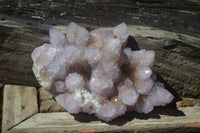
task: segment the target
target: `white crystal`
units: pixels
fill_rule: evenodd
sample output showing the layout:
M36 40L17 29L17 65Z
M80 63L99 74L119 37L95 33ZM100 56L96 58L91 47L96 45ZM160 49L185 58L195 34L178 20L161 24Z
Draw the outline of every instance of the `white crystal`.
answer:
M110 101L103 104L101 107L95 114L99 119L102 119L107 122L110 121L115 118L119 116L124 114L127 109L125 105L119 101L117 100L119 99L114 99L114 101Z
M86 45L89 37L89 33L85 28L75 24L76 23L71 22L68 27L67 31L67 35L66 35L69 42L77 45Z
M65 34L53 28L50 28L49 33L50 39L50 43L56 45L64 45L68 42L67 41L65 37Z
M118 90L119 92L119 97L122 101L124 103L129 106L134 106L138 99L139 95L139 94L135 88L133 87L135 86L123 85L121 86L120 86Z
M136 88L139 93L145 95L149 94L149 93L151 90L154 83L155 82L151 79L145 80L136 79L138 80L135 80L134 84Z
M99 101L99 97L91 94L89 91L83 88L81 89L74 90L76 91L74 92L76 100L80 102L78 103L81 103L82 111L90 114L97 112L101 107L102 106Z
M80 74L76 73L70 73L65 79L65 85L68 92L73 92L75 89L84 88L85 82L83 78Z
M70 113L74 113L76 114L80 112L81 110L81 104L78 100L77 101L75 96L74 93L71 94L67 93L63 93L65 94L60 94L55 97L56 101L60 104Z
M150 101L149 102L145 96L141 98L140 99L137 104L136 103L135 110L139 113L145 113L146 114L152 111L154 107L152 103Z
M132 58L131 62L130 62L133 66L137 65L142 66L151 66L153 64L155 56L155 52L153 51L147 51L143 49L141 50L133 51Z
M101 59L102 55L101 51L100 50L93 47L88 47L85 51L85 57L88 61L88 62L92 67L93 69L97 64L100 59Z
M168 103L172 101L174 98L174 97L170 92L165 89L163 84L158 82L156 82L153 87L152 90L152 91L148 96L149 101L151 101L154 106L162 106L160 105L164 106Z
M120 24L112 29L100 28L89 32L84 28L72 22L68 25L67 33L63 33L56 29L51 28L49 32L51 44L45 44L34 49L32 55L33 63L33 70L35 75L40 82L40 84L51 92L54 96L57 102L65 108L70 113L76 113L83 112L91 114L95 114L98 118L108 122L119 116L124 114L128 110L133 110L142 113L148 113L152 111L155 106L163 106L171 102L174 97L170 92L165 89L163 83L155 82L156 76L150 68L152 67L155 57L155 52L153 51L141 50L133 51L125 45L129 35L127 31L127 27L125 23Z
M103 71L96 69L94 70L93 70L89 84L89 88L91 91L92 92L100 95L106 97L110 94L113 86L113 82L111 78L107 77L105 74L101 74L103 73Z
M57 81L55 84L56 90L59 94L60 93L67 91L67 89L65 87L65 83L62 81Z

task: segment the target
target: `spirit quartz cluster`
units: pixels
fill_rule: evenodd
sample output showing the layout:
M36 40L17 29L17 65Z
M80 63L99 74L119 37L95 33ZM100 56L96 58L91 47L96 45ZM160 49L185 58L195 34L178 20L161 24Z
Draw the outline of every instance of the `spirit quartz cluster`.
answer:
M155 51L148 51L144 49L133 51L128 47L126 45L128 36L127 27L125 23L120 24L112 29L99 28L90 32L84 28L72 22L69 25L67 29L67 33L63 33L55 29L51 28L49 32L50 38L50 44L47 43L34 49L32 55L33 63L33 71L40 84L48 90L52 94L53 94L57 102L61 105L70 113L76 113L83 112L93 114L97 117L107 122L123 114L127 111L134 111L145 114L151 112L155 106L163 106L171 102L174 97L171 93L167 91L162 83L156 81L156 77L150 68L152 67L155 56Z

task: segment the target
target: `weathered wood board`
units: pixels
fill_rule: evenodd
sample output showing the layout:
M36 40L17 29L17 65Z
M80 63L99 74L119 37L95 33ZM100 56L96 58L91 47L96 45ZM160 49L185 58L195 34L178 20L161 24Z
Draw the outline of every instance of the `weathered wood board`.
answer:
M199 8L200 6L200 0L136 0L99 0L66 0L62 1L54 0L39 0L35 1L19 0L0 0L0 12L5 14L19 17L31 20L36 20L40 23L44 23L49 22L52 24L59 24L68 22L72 21L81 23L85 23L90 25L107 26L113 26L118 24L124 22L131 25L135 24L140 25L145 25L162 29L183 33L191 34L199 38L200 30L200 18L199 20L200 12ZM33 22L28 22L29 26Z
M32 132L47 133L52 133L59 132L63 133L74 132L85 132L83 133L92 132L155 132L189 132L200 132L200 104L195 105L192 107L181 107L177 108L171 107L164 107L155 109L154 111L146 115L142 114L138 114L133 112L127 112L124 116L120 117L109 123L106 123L102 121L99 121L96 117L89 115L81 113L76 115L72 115L66 112L55 112L58 111L62 111L62 107L55 102L50 102L48 107L51 106L57 106L57 108L50 108L53 110L45 110L41 111L42 102L50 100L53 101L53 97L48 93L46 92L44 88L40 88L37 94L35 87L22 86L16 85L5 85L4 89L3 124L2 122L3 127L2 132L5 133L7 132L12 133L28 133ZM38 113L38 108L40 109Z
M66 110L56 102L53 98L53 96L42 87L39 89L39 99L38 99L40 104L39 106L39 110L41 113L45 112L43 113L50 112L63 112Z
M72 131L82 132L85 130L93 130L97 132L119 131L124 131L145 130L161 130L159 129L166 130L180 128L190 127L191 122L192 123L199 123L200 121L200 111L199 113L200 107L188 107L186 108L179 108L180 111L184 112L184 116L172 116L160 115L160 118L149 118L146 120L135 118L132 120L122 125L117 125L118 123L114 123L108 124L100 121L82 122L77 121L73 116L65 112L61 113L39 113L10 130L11 133L20 132L48 132L46 133L53 132L65 132L63 131L74 132ZM189 130L192 131L200 131L200 129L196 128L198 129ZM165 111L174 111L169 109Z
M2 116L3 102L3 85L4 84L0 83L0 120L2 123ZM1 129L3 128L1 127L2 125L1 123L0 128Z
M173 92L174 95L188 97L177 103L178 111L171 108L162 110L164 115L159 115L155 112L147 116L135 116L129 114L117 120L118 122L125 118L125 123L118 125L115 123L104 123L94 119L88 121L88 116L72 115L66 113L60 105L56 103L52 96L46 92L41 87L35 96L35 87L27 87L34 90L30 96L22 96L23 92L29 95L30 91L10 91L13 89L3 90L8 95L4 95L4 107L8 107L8 111L4 111L3 127L2 131L17 132L76 132L113 131L121 132L126 131L134 132L141 131L145 127L144 131L163 132L192 132L199 132L199 106L200 104L199 99L195 100L192 98L200 98L200 24L200 12L199 8L200 4L200 0L170 0L166 1L162 0L139 0L135 1L129 0L125 1L113 0L109 1L101 0L90 0L62 1L49 0L37 1L15 0L0 0L0 90L4 84L14 84L40 87L34 76L32 70L32 61L30 55L34 48L46 42L49 42L48 29L53 26L66 32L66 25L71 21L77 22L89 29L93 29L101 26L113 26L123 22L127 22L130 35L134 37L138 43L140 48L151 49L156 51L156 59L153 69L158 75L161 81L164 82L167 89ZM23 112L27 109L22 109L22 105L16 101L32 98L37 100L32 100L26 105L28 108L34 106L34 110ZM128 44L135 44L135 40L131 37ZM16 88L19 90L24 86L8 86ZM19 115L13 112L18 111ZM38 114L32 115L38 111ZM49 113L51 112L60 112L58 113ZM12 95L11 99L7 98ZM35 106L37 102L37 110ZM188 106L196 106L194 107L186 107ZM168 112L172 112L171 116ZM19 19L15 17L24 18Z
M128 31L132 37L129 38L128 43L131 48L135 44L134 37L138 44L141 49L155 50L156 56L155 64L152 69L157 73L161 80L165 82L165 86L170 90L174 90L181 96L185 97L200 98L200 42L200 38L189 35L167 31L151 27L146 26L132 25L128 25ZM27 25L26 21L16 20L0 20L0 75L0 82L10 84L30 85L40 87L34 76L32 70L32 64L31 53L34 48L45 43L45 42L49 42L48 29L53 25L33 23L33 25ZM67 28L66 29L67 24L65 25L59 25L54 27L66 32ZM80 24L92 29L97 27L92 25Z
M2 128L2 132L5 133L10 129L17 125L21 122L27 119L33 115L38 112L37 96L37 92L35 87L24 86L12 85L5 85L4 89L3 100L4 101L3 106L3 111Z

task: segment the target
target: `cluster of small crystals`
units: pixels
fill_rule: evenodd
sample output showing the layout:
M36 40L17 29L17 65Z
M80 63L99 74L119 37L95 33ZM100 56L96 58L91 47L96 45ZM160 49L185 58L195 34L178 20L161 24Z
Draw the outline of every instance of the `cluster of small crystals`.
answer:
M125 45L129 36L125 22L115 27L111 30L104 28L100 28L89 32L84 28L72 22L68 26L66 34L52 28L50 30L50 44L45 44L36 48L35 49L32 54L32 58L34 63L33 70L37 78L41 85L49 90L54 96L58 103L62 105L69 113L74 113L85 112L91 114L95 114L98 118L108 122L117 117L124 114L126 111L133 110L140 113L148 113L152 111L155 106L163 106L172 101L173 95L165 89L162 83L156 81L156 77L150 68L153 63L155 55L154 51L139 50L133 51Z

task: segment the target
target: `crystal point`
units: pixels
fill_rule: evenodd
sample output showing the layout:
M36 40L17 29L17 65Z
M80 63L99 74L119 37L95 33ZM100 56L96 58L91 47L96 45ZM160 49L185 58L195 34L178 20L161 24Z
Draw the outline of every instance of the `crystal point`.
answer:
M50 36L50 44L45 44L34 49L32 54L33 64L33 70L35 75L40 82L40 84L51 92L54 96L57 102L65 108L70 113L76 113L83 112L96 115L98 118L108 122L130 110L136 111L140 113L148 113L152 111L155 106L163 106L172 101L174 97L169 91L165 89L163 84L155 81L157 76L151 70L155 57L155 52L146 50L145 49L133 51L125 45L129 35L127 31L127 27L125 23L120 24L112 29L100 28L89 32L83 27L72 22L69 25L66 33L63 33L56 29L50 28L49 34Z

